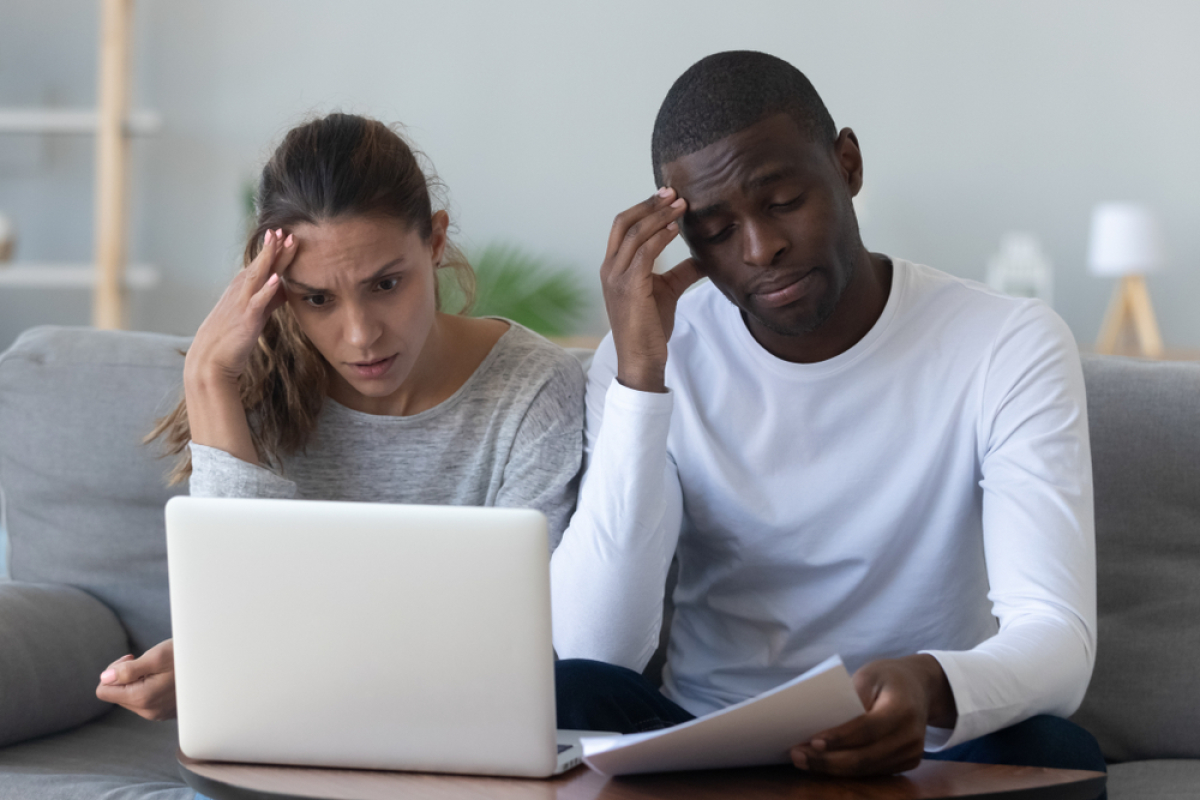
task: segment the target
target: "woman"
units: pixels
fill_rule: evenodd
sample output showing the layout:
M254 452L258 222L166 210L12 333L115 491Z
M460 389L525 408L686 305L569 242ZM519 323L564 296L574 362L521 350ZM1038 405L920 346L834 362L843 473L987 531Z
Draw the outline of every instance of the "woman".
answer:
M184 400L154 431L181 460L171 477L176 482L189 477L192 495L527 507L540 509L549 519L552 543L557 543L573 508L582 449L584 377L579 364L565 352L513 322L459 316L439 311L438 271L450 271L469 300L472 272L447 239L448 213L432 208L428 179L407 143L382 123L354 115L333 114L291 130L261 172L257 226L247 246L242 269L200 327L184 361ZM173 652L170 639L137 658L126 655L103 672L96 695L154 720L175 716Z

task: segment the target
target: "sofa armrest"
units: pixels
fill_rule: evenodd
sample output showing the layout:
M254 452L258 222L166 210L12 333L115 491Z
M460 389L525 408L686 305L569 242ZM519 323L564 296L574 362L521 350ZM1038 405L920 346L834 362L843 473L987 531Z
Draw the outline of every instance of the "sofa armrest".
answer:
M0 585L0 747L78 726L112 708L94 695L99 675L108 664L128 652L127 635L116 616L104 604L79 589L59 585L6 582Z

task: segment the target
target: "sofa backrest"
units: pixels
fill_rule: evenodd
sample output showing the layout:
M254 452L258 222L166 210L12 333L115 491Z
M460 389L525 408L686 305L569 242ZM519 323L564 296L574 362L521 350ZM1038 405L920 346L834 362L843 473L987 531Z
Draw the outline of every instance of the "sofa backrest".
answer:
M158 458L159 446L140 443L157 418L172 408L180 396L185 338L139 333L98 331L79 328L43 327L27 331L0 358L0 488L4 493L10 549L9 575L16 581L72 585L90 593L108 605L124 624L134 649L139 652L170 636L163 507L170 496L187 492L186 484L172 489L165 486L169 460Z
M1155 758L1200 758L1200 573L1200 364L1145 361L1113 357L1087 357L1084 362L1095 490L1099 621L1097 658L1091 685L1075 720L1094 733L1109 761Z

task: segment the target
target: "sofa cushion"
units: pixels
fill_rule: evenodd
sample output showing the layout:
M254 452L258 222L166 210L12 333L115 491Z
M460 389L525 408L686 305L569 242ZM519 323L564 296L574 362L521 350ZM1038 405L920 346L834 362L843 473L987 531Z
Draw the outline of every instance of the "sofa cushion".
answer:
M169 410L179 398L183 361L179 351L189 340L164 335L43 326L26 332L0 358L0 483L5 495L11 578L23 582L64 584L85 590L113 609L129 633L132 646L138 653L170 635L163 508L169 496L186 492L186 486L169 489L164 482L169 463L157 457L158 448L140 443L156 418Z
M1108 770L1107 790L1109 800L1200 800L1200 760L1149 760L1113 765Z
M0 691L0 746L78 726L112 708L96 698L95 690L101 670L128 651L125 631L110 609L87 594L72 587L5 582L0 584Z
M0 800L81 800L85 798L103 798L107 800L191 800L196 795L182 780L176 759L178 734L175 722L149 722L123 709L116 709L95 721L69 732L0 749Z
M1109 761L1157 758L1200 758L1200 726L1195 723L1200 700L1200 518L1200 364L1152 362L1112 357L1090 357L1084 361L1095 489L1099 621L1097 658L1091 685L1075 720L1094 733Z

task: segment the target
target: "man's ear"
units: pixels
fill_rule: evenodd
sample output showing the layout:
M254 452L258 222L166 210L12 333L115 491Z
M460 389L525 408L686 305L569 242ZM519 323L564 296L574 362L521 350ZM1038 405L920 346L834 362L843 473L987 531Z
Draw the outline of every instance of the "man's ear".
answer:
M857 195L863 184L863 160L860 147L855 133L848 126L840 131L834 145L834 156L852 197Z

